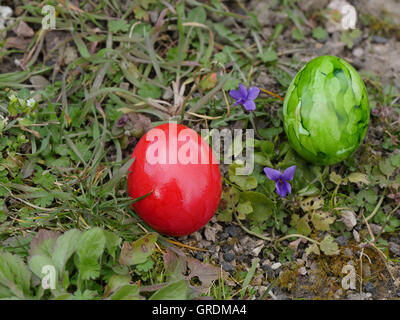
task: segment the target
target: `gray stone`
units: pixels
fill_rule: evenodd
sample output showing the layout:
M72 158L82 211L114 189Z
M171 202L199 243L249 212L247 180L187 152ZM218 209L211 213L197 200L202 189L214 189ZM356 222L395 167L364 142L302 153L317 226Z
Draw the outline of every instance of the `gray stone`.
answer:
M223 262L222 265L222 269L227 272L231 272L235 270L235 269L231 264L227 262Z
M223 257L225 261L230 262L235 259L235 254L231 252L227 252L223 254Z
M371 282L367 282L365 285L365 291L371 293L373 293L374 289L375 289L373 284Z
M219 239L222 241L226 240L227 238L228 240L229 234L227 232L223 232L219 234Z
M372 42L377 43L384 44L388 42L388 39L384 37L376 35L374 37L373 35Z
M232 246L228 244L224 244L221 248L224 253L229 252L231 249L232 251Z
M342 235L340 236L336 238L335 237L335 242L336 242L341 246L347 246L348 242L348 238L344 235Z
M229 227L225 228L225 232L226 232L232 237L237 237L238 235L238 228L234 226L227 226Z
M195 259L202 260L204 259L204 252L199 251L200 252L197 252L195 257L197 258Z
M400 245L394 242L389 242L389 249L394 255L399 256L400 256Z

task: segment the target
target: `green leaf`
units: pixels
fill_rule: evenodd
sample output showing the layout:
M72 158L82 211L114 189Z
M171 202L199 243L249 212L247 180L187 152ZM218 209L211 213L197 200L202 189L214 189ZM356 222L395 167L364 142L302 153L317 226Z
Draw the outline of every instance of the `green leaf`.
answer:
M104 297L108 297L111 294L115 292L120 288L123 286L130 284L131 278L129 275L121 275L115 274L117 275L114 275L109 279L104 291Z
M335 242L333 237L329 235L328 235L321 241L320 245L320 249L327 255L337 255L339 252L339 248L337 243Z
M275 51L270 49L269 49L265 51L261 54L260 52L257 56L265 63L277 61L278 57Z
M29 253L30 257L34 256L35 255L44 255L50 257L51 257L53 250L53 248L60 233L52 231L43 229L41 229L32 240L30 244L30 248Z
M372 189L366 189L368 190L363 190L359 192L356 196L356 205L360 207L365 205L365 201L366 202L373 205L377 202L378 196L374 190Z
M238 85L239 85L240 81L239 79L233 77L229 77L226 81L224 85L223 84L223 89L227 91L230 90L237 89Z
M220 36L224 37L228 37L232 32L231 30L222 24L220 23L218 23L213 25L215 30Z
M331 181L337 185L338 185L342 184L343 180L343 178L339 175L334 172L333 170L330 174L329 178L330 180Z
M306 215L304 216L298 220L296 228L298 233L302 234L303 235L307 236L311 233L311 229L308 223L308 215Z
M294 28L292 32L292 37L294 40L301 41L304 39L304 33L300 30L298 28Z
M77 229L73 229L68 231L58 238L54 247L52 258L61 278L61 276L64 272L65 265L68 260L76 250L81 236L81 232Z
M357 172L353 172L355 173L351 173L348 177L348 180L353 183L363 183L367 185L369 184L369 182L368 178L365 174Z
M259 132L262 136L267 138L268 139L272 139L276 136L283 132L283 130L281 127L275 128L277 127L272 127L270 128L265 129L263 128L259 128Z
M0 199L0 223L4 222L7 218L8 215L6 213L3 209L4 201L5 200Z
M258 183L256 178L252 176L242 175L236 175L236 169L239 168L243 168L244 166L245 165L241 164L234 163L229 166L229 177L230 181L238 185L241 189L245 190L249 190L257 188Z
M30 297L30 288L31 274L28 268L20 257L7 252L0 251L0 298L8 298L17 297L22 299Z
M379 163L379 168L383 174L384 174L388 177L390 177L393 173L395 169L394 165L393 167L390 158L384 160Z
M46 274L42 273L43 267L47 266L51 266L54 267L54 263L52 259L48 256L42 255L41 253L30 258L28 263L31 270L38 278L42 279Z
M41 207L46 207L50 206L53 202L54 198L54 196L49 193L46 192L46 194L39 198L34 200L34 204Z
M240 194L240 198L242 202L249 201L253 209L253 211L248 215L249 219L253 220L256 222L262 222L268 219L272 214L274 209L274 205L273 201L267 198L264 194L256 192L251 191L247 191Z
M316 243L312 243L314 244L311 244L307 247L305 251L306 253L306 255L311 255L309 254L313 253L317 255L320 255L320 251L318 245Z
M161 97L162 93L160 88L151 83L147 83L147 82L142 84L138 91L138 93L141 97L145 98L149 98L158 99Z
M129 24L125 21L120 19L118 20L109 20L108 23L108 28L110 32L116 33L120 31L125 32L127 32L129 29Z
M200 6L197 6L189 12L187 20L190 22L194 22L205 23L207 19L207 15L205 10L204 7Z
M221 200L221 204L219 207L219 211L217 215L217 219L220 221L227 222L231 222L232 220L232 212L236 210L236 204L238 203L240 194L238 190L233 187L232 187L225 189L222 193Z
M139 287L136 285L130 283L131 279L129 275L113 275L109 280L104 292L104 296L105 298L109 297L109 299L114 300L137 300L143 298L139 294Z
M135 241L131 245L127 242L124 242L119 259L120 264L125 265L134 265L144 263L154 251L158 235L155 233L150 233Z
M328 32L322 27L317 27L313 29L312 34L313 38L319 41L323 41L323 40L327 39L328 35Z
M253 210L253 209L250 201L246 201L242 203L240 203L238 204L237 209L238 213L242 216L243 216L243 218L248 214L254 211Z
M95 279L99 277L100 266L98 261L104 250L105 246L105 238L102 228L96 227L91 229L84 232L79 240L77 249L77 253L79 258L79 262L78 266L79 272L83 280Z
M128 284L118 289L119 290L112 295L111 295L110 299L113 300L141 300L142 298L139 293L139 287L136 285L132 284Z
M328 213L324 212L313 212L311 215L311 220L315 228L320 231L328 231L330 230L330 226L335 220L335 218L330 216Z
M20 98L24 100L28 100L30 97L30 92L28 88L22 88L18 93L18 98Z
M359 29L355 29L351 32L347 31L342 32L341 37L341 42L342 42L350 49L352 48L354 44L354 40L361 36L361 32Z
M186 300L188 297L189 289L187 280L180 280L158 290L150 297L150 300Z
M103 230L106 240L106 248L109 254L115 259L115 252L116 248L120 245L121 241L121 238L115 234L111 232Z
M396 155L392 155L390 158L391 164L395 167L399 168L400 166L400 153Z

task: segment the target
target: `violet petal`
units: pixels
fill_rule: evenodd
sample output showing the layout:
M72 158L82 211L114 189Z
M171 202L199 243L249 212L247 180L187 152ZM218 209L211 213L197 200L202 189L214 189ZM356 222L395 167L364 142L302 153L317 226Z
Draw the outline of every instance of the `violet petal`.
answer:
M282 175L280 171L267 167L265 167L264 170L264 172L269 179L273 181L277 182L281 176Z
M249 100L253 100L257 98L259 94L260 90L258 87L251 87L250 89L249 87L247 98Z
M242 97L241 93L237 90L230 90L229 93L231 97L237 100L241 99Z
M247 91L244 85L243 84L239 84L239 91L243 99L246 99L247 97Z
M292 180L296 169L296 165L295 165L293 166L292 166L288 168L284 171L282 175L282 179L286 181L287 180Z
M250 100L247 100L247 101L243 103L243 105L247 111L252 111L256 110L256 106L254 102L255 101Z
M288 192L287 185L289 184L286 182L279 182L279 180L276 184L276 190L277 194L278 194L283 198L285 197Z

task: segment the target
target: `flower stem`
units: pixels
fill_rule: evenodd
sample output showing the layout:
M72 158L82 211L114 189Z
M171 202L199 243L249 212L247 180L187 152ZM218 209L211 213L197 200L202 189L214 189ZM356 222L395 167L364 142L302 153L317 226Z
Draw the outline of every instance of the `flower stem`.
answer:
M284 98L277 94L268 90L264 89L259 87L259 89L263 92L275 97L282 101L284 101Z
M253 127L255 131L256 135L259 139L265 140L265 136L264 138L259 132L256 124L255 115L252 111L249 116L249 120Z
M263 240L268 241L272 241L272 239L268 237L266 237L250 230L243 225L239 219L236 213L235 212L233 213L237 222L242 229L246 232Z
M301 238L316 244L320 244L321 243L316 240L312 239L300 234L291 234L282 237L276 240L276 244L277 243L290 238L295 237Z

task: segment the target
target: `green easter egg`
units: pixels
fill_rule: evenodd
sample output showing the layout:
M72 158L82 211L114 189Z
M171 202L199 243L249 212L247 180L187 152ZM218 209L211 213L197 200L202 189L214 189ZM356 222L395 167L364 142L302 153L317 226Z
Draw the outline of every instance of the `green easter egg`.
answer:
M342 59L334 56L320 56L310 61L300 70L292 81L286 94L283 108L284 128L289 141L298 154L310 162L323 165L330 165L344 160L358 148L364 139L368 126L370 114L367 92L364 83L355 69L348 63Z

